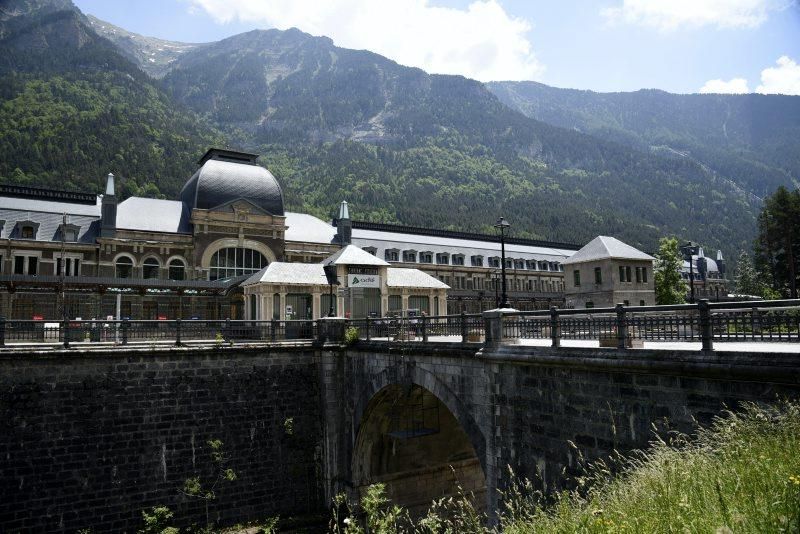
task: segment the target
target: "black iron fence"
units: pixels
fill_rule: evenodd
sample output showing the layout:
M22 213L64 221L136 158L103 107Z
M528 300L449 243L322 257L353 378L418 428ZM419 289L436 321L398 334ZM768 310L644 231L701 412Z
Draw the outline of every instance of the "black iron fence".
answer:
M800 342L800 300L729 302L710 303L703 300L695 304L668 306L599 308L578 310L553 308L541 311L431 316L373 318L345 320L345 327L354 329L358 339L397 341L446 341L503 343L512 340L544 340L554 347L560 346L562 340L596 340L601 347L636 348L647 342L700 342L703 350L712 350L715 342ZM0 345L24 343L112 343L159 342L179 344L197 341L224 343L333 339L319 325L322 320L273 320L269 321L237 320L212 321L200 320L131 320L113 321L91 320L47 321L35 320L6 320L0 317Z
M200 341L220 343L271 342L298 340L317 340L319 332L317 322L309 320L262 321L240 320L87 320L50 321L36 320L7 320L0 317L0 345L28 343L60 343L68 347L74 343L105 343L124 344L140 342L170 342L178 345L189 342Z

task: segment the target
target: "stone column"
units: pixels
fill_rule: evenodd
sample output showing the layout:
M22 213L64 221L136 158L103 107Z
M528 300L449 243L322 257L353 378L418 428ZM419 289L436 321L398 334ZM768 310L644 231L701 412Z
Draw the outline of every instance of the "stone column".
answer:
M321 293L318 288L313 290L312 295L312 319L318 319L322 317L321 310Z

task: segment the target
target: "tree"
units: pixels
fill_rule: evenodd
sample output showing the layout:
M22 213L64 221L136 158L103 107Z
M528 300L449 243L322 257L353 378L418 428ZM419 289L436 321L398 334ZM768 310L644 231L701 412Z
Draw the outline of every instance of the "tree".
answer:
M791 192L781 185L770 197L765 199L763 208L758 220L759 233L756 244L756 253L757 265L771 274L774 289L793 298L797 298L798 274L798 259L800 259L800 194L797 189Z
M742 251L738 259L737 266L737 273L735 278L736 292L741 295L762 296L764 287L763 280L756 269L750 256L746 251Z
M677 237L665 237L660 240L654 268L654 278L656 298L656 303L660 305L681 304L685 302L687 287L686 283L681 277L682 258L679 247Z

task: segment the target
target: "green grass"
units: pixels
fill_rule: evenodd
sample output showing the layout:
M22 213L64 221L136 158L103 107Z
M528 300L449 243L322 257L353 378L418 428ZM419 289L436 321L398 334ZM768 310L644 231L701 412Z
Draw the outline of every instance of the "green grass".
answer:
M710 429L701 430L696 440L677 439L677 443L658 442L637 457L627 460L621 474L612 477L601 462L594 464L586 492L563 492L552 506L541 507L523 497L518 485L509 495L509 506L502 518L502 531L515 534L546 532L562 533L585 532L679 532L740 533L800 532L800 404L787 403L773 409L747 405L737 414L729 413L715 421Z

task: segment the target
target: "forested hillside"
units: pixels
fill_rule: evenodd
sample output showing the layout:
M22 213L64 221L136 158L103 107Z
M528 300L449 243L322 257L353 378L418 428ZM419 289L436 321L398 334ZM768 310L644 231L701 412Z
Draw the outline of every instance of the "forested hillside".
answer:
M140 194L159 197L162 190L171 195L181 187L193 163L208 145L223 142L221 135L190 113L178 111L168 97L135 65L121 55L111 43L99 37L87 26L85 18L75 9L50 11L48 2L42 2L42 10L0 21L0 129L0 179L5 182L84 191L101 191L107 172L119 176L123 195ZM27 3L17 1L20 10Z
M162 41L137 36L93 18L91 22L67 2L12 0L26 9L0 11L0 92L0 144L7 156L0 164L1 180L97 191L106 171L125 176L126 193L174 196L195 168L194 161L211 144L255 150L283 184L289 209L330 217L341 199L349 200L356 218L486 232L500 214L512 221L515 235L584 243L598 234L610 234L651 252L660 236L670 233L728 251L751 246L760 201L746 191L760 192L791 179L793 161L788 155L780 167L767 165L767 149L755 144L763 135L753 128L751 144L737 144L749 163L730 172L693 157L678 155L681 146L664 142L661 150L645 134L608 123L613 135L542 116L538 121L503 103L481 83L458 76L438 76L402 66L375 53L337 48L329 38L311 36L298 30L248 32L219 42L181 48L150 61ZM786 140L795 121L782 130L770 132L772 149L782 154L796 139ZM690 122L686 127L700 144L704 134ZM656 131L659 119L650 117Z
M676 95L657 90L642 90L630 93L604 93L551 87L535 82L491 82L486 85L501 101L533 118L558 126L583 132L661 154L698 161L752 193L762 198L781 185L796 187L800 178L800 97L780 95L722 95L708 94Z

